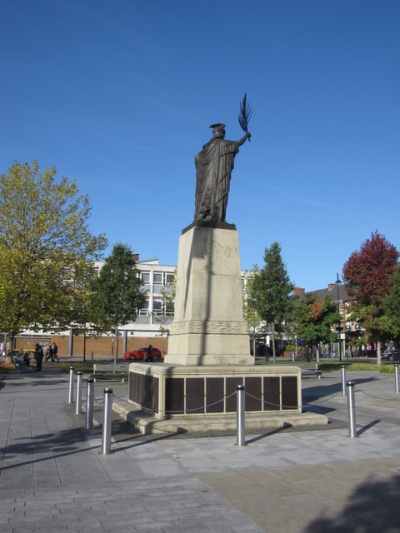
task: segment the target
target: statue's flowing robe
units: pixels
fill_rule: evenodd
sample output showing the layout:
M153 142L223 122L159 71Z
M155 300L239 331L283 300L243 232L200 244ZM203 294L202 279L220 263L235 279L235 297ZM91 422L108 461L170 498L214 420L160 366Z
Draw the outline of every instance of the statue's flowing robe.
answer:
M226 212L231 175L234 165L234 159L239 150L239 143L236 141L228 141L221 138L214 138L205 145L199 154L195 157L196 173L196 188L195 211L194 222L220 223L225 222Z

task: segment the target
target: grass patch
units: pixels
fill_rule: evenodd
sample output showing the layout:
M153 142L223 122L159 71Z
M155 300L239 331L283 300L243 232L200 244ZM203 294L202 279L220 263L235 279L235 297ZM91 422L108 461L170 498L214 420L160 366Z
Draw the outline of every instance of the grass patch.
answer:
M379 368L379 372L385 374L394 374L395 372L395 368L393 364L384 364Z
M93 364L92 362L82 362L66 363L62 362L57 364L55 368L59 368L63 373L69 373L71 365L75 372L81 372L86 375L84 377L95 378L99 381L101 380L108 381L121 381L123 378L128 379L129 371L119 370L114 372L108 369L104 371L101 370L101 363L96 363L96 373L94 373Z
M394 374L395 369L393 364L388 363L380 365L377 365L376 361L368 362L359 362L335 361L333 362L320 362L318 365L318 369L324 372L340 371L343 365L349 371L374 371L386 374ZM291 365L300 367L304 366L308 368L317 363L314 361L310 362L304 361L277 361L275 365L274 365L271 359L270 361L257 361L256 365L279 366L286 366Z
M93 372L93 363L91 362L73 362L68 363L61 362L57 363L56 368L60 369L61 371L65 373L69 373L70 369L71 365L76 373L79 371L85 374L92 374Z
M116 381L121 382L123 378L127 381L129 376L129 372L127 371L117 371L114 373L111 371L105 371L107 372L102 372L90 375L89 377L94 378L98 381Z

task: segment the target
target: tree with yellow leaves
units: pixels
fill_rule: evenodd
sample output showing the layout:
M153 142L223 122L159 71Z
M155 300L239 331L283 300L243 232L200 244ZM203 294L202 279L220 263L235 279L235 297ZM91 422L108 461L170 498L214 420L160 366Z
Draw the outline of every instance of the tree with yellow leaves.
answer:
M64 176L57 180L56 167L41 169L35 159L31 164L15 162L4 175L0 175L0 331L6 332L11 340L23 327L35 330L55 328L60 331L83 320L80 314L89 292L83 289L88 285L87 277L92 275L92 263L106 246L106 238L102 235L93 237L87 226L91 208L87 196L80 191L75 182Z

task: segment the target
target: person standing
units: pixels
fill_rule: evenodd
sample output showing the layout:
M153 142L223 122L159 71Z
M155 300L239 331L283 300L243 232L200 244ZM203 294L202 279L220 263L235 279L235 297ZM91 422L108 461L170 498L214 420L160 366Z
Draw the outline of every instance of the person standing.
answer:
M55 361L59 362L58 355L58 347L54 341L52 344L52 359L53 363Z
M43 350L41 346L37 343L35 346L34 358L36 362L36 371L41 371L42 369L42 363L44 356Z
M147 353L145 361L147 362L151 362L152 360L152 356L153 348L151 344L150 344L147 349Z

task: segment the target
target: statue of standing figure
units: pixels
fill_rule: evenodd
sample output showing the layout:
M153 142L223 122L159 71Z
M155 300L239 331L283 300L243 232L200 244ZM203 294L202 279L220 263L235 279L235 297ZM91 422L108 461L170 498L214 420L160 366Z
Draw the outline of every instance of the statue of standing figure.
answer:
M239 150L239 147L248 139L250 140L251 135L247 130L243 137L238 141L225 140L225 125L218 123L210 126L213 130L213 135L210 141L203 146L203 148L195 158L196 174L196 191L195 204L194 225L201 225L212 227L225 222L226 213L231 176L232 171L234 167L234 159Z

